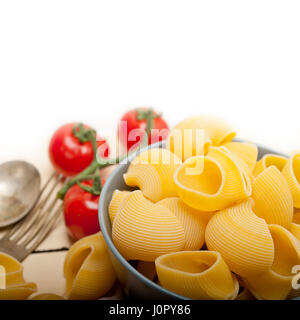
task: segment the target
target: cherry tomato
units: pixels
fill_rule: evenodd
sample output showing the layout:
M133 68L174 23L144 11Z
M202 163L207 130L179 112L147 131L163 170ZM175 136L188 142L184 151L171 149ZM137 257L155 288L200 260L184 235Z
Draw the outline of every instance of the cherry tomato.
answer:
M74 185L69 189L64 198L64 217L66 226L71 236L77 240L100 231L98 216L98 212L99 198L101 196L96 196L84 190L78 185ZM84 185L91 186L93 181L86 181L81 183Z
M123 115L120 121L119 128L119 138L121 142L127 149L127 150L136 148L143 139L147 126L147 122L146 118L139 120L139 111L145 112L153 110L149 108L137 108L129 111ZM164 140L167 138L169 131L168 125L161 116L154 111L152 111L153 119L153 129L159 129L151 131L148 138L148 144L149 144ZM124 128L124 123L127 124Z
M93 151L92 144L89 142L81 143L73 134L72 130L75 124L74 123L70 123L62 126L55 132L51 139L49 147L49 153L50 159L54 167L57 171L65 176L73 176L83 171L86 167L90 165L93 160ZM103 144L103 152L100 153L100 156L104 157L108 157L109 153L109 148L105 140L97 137L97 143L98 147ZM85 128L90 128L86 125L84 125Z

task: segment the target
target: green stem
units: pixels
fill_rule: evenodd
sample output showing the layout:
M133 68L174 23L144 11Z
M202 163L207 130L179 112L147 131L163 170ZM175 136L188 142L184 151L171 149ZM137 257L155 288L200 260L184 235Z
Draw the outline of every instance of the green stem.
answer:
M94 173L98 167L98 164L96 160L94 160L91 165L84 170L76 176L68 181L59 191L57 195L59 199L63 199L68 190L74 185L78 183L79 182L85 181L91 179L91 175L94 174Z
M89 141L91 142L93 148L94 158L93 162L89 166L76 176L68 181L59 191L57 195L58 199L64 199L67 192L70 188L76 184L80 186L84 190L89 192L95 195L99 195L101 193L102 187L99 170L113 164L117 164L124 160L132 153L136 152L136 150L128 154L123 155L116 158L111 159L97 158L97 149L96 132L92 129L85 129L82 124L78 124L74 126L73 131L74 136L78 138L81 143ZM154 114L152 110L143 110L138 111L138 117L147 120L147 130L146 128L147 135L145 135L144 139L140 147L141 148L145 147L148 143L148 135L153 127L153 119L158 116ZM90 180L93 179L93 185L92 187L81 184L82 181Z

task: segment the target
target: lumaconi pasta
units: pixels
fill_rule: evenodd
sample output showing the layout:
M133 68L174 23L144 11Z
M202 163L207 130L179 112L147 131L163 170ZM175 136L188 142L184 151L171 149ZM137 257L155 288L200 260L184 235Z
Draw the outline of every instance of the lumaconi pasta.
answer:
M256 276L244 279L246 285L255 297L259 299L277 300L286 298L292 289L292 281L293 277L292 270L293 266L300 264L300 249L298 241L290 232L281 226L273 224L275 225L268 225L273 239L275 250L274 263L270 269Z
M61 296L56 294L48 293L40 293L35 295L31 297L30 296L30 300L66 300Z
M300 210L298 209L294 209L293 222L299 224L300 224Z
M252 173L255 167L257 159L258 154L258 150L256 145L252 143L232 142L228 142L222 145L229 150L246 164L248 169L249 169L247 173L252 176Z
M37 287L35 283L31 282L26 282L23 277L23 267L19 261L12 257L4 253L0 253L0 263L5 269L5 289L0 288L0 300L23 300L28 298L29 296L37 291Z
M205 238L208 249L220 252L223 258L233 272L244 277L249 277L269 270L273 263L274 255L274 245L267 223L256 215L252 210L253 205L253 201L250 197L249 199L216 213L210 220L206 229Z
M144 196L152 201L156 202L164 198L176 196L175 185L173 178L174 173L177 167L181 164L181 160L175 155L166 149L157 148L153 148L143 152L134 159L130 165L128 171L124 176L125 183L129 186L138 187L143 192Z
M237 167L239 167L240 170L242 174L246 177L248 177L249 182L247 183L251 184L253 180L254 177L252 171L248 165L242 158L238 156L238 154L233 152L228 148L223 145L221 146L219 146L218 149L228 154L228 155L235 163Z
M232 141L236 132L227 124L213 117L203 116L184 120L172 130L167 141L167 150L153 149L143 152L133 161L124 177L126 184L141 189L131 192L115 191L109 208L111 220L114 221L112 229L112 239L119 252L128 260L138 260L137 270L146 277L167 289L186 297L194 299L287 299L300 295L300 290L291 289L295 281L294 266L300 266L300 152L294 154L289 158L275 154L267 154L258 160L258 147L251 143ZM171 158L171 163L161 161L167 157Z
M177 192L180 198L188 205L198 210L207 211L214 211L223 209L236 202L250 196L251 192L251 179L239 165L236 160L236 157L230 152L221 148L211 147L207 156L198 156L190 158L183 163L175 172L174 177ZM190 175L185 172L189 168L194 168L198 165L199 161L203 161L203 169L201 173Z
M166 148L175 154L183 161L193 156L199 155L203 155L207 154L212 143L210 139L205 131L198 128L189 128L181 127L183 128L178 127L173 129L170 133L166 144Z
M254 172L255 177L256 176L270 166L275 165L281 172L287 161L287 158L284 157L279 155L271 154L265 154L256 164L253 172Z
M175 197L173 198L167 198L162 200L157 203L168 208L171 212L175 214L178 219L182 223L185 233L185 243L184 250L199 250L203 246L204 242L205 228L208 221L208 213L204 212L200 212L192 208L187 206L181 199Z
M237 296L239 287L238 282L234 275L233 275L221 256L220 253L212 251L184 251L163 255L156 259L155 263L158 277L160 282L163 287L176 293L193 299L215 299L224 300L233 299Z
M292 222L289 227L289 231L300 241L300 225L296 223Z
M111 224L113 224L114 219L118 211L123 200L129 193L129 191L125 191L115 190L113 193L111 201L108 208Z
M294 207L299 208L300 208L300 153L294 153L289 159L285 165L282 171L282 172L285 177L287 181L293 196L294 206Z
M127 260L132 260L153 261L159 256L167 253L179 251L183 249L185 244L185 239L184 228L176 216L168 209L164 206L153 203L145 198L140 190L131 192L124 200L121 207L114 221L112 232L112 237L116 247Z
M254 205L253 210L258 216L266 220L267 224L278 224L288 228L293 218L293 199L288 185L283 175L276 167L272 165L260 173L256 178L252 186L252 197L254 201Z
M300 210L298 209L294 209L294 213L292 222L289 227L289 231L300 241Z
M96 299L102 296L110 290L114 283L116 278L105 241L101 232L84 238L83 238L76 242L70 249L66 257L64 265L64 273L66 280L66 294L67 298L72 300L85 299Z
M201 116L197 117L189 118L182 121L171 130L167 143L167 149L174 153L184 161L188 158L194 156L207 154L211 145L217 146L223 143L231 141L235 137L236 133L228 123L218 118L210 116Z
M203 129L211 140L213 146L217 146L223 143L227 142L232 141L236 134L235 130L224 120L217 117L206 115L196 117L188 118L184 120L174 127L177 128L192 129L194 128Z

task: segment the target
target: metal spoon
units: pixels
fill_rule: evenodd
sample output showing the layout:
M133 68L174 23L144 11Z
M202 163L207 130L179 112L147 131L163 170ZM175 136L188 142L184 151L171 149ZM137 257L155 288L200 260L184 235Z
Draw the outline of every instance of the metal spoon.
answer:
M24 161L10 161L0 165L0 227L7 226L16 222L21 219L27 214L28 214L35 204L39 197L41 180L38 170L32 165Z

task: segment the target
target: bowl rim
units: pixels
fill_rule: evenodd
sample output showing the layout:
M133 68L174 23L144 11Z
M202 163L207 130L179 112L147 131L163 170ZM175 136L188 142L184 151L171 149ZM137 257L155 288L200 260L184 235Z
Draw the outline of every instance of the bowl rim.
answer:
M106 197L102 196L100 198L98 210L98 215L101 231L103 235L105 241L110 251L115 257L126 269L132 273L142 282L147 286L149 286L156 290L160 291L171 298L179 300L191 300L190 298L177 294L171 291L164 288L146 277L134 268L121 254L115 246L109 234L105 224L104 217L104 210L108 211L106 210L104 198ZM134 159L137 155L146 150L154 148L164 148L166 145L166 141L163 141L141 148L134 152L122 161L109 176L102 190L103 195L105 195L109 187L110 183L119 172L122 165L126 165ZM274 150L268 148L263 145L253 143L257 146L258 150L263 149L267 152L265 154L271 153L287 157L287 155ZM241 139L234 139L233 142L248 142L247 140Z

